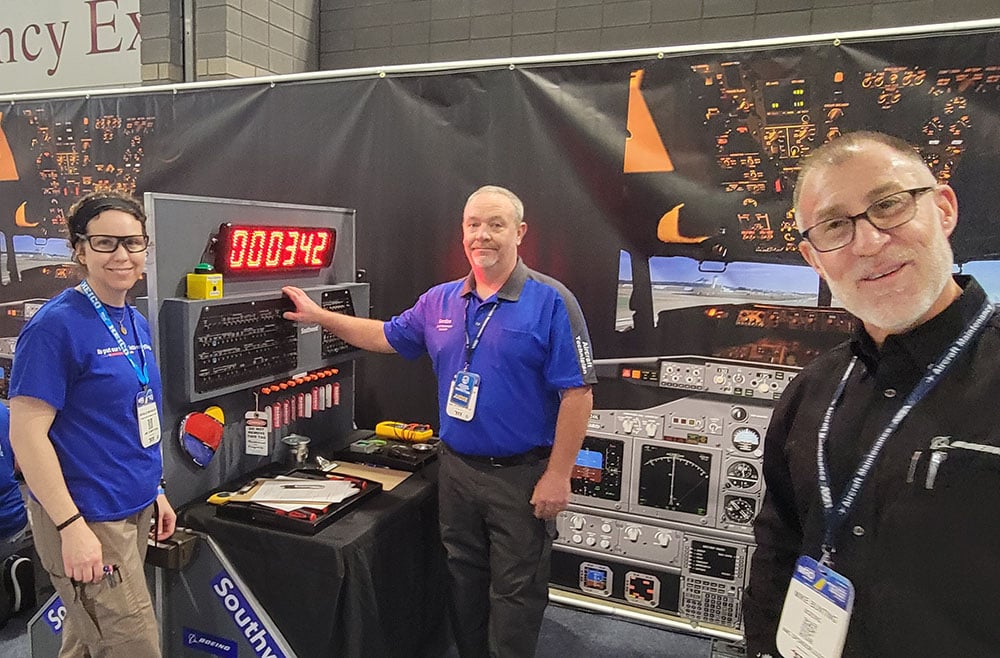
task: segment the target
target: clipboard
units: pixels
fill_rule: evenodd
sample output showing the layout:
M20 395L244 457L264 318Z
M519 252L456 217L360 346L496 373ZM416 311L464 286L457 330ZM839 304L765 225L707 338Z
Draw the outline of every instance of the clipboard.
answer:
M231 493L227 496L222 496L218 493L211 496L217 500L210 499L209 502L215 502L219 504L226 504L230 502L257 503L273 503L290 504L311 507L324 507L332 503L316 500L305 495L301 498L284 497L272 500L258 498L259 492L264 486L270 483L275 483L294 488L287 476L283 478L260 478L256 479L236 492ZM356 478L344 477L327 477L323 480L342 480L353 483ZM291 476L300 479L321 479L319 478L304 478L299 475Z
M338 503L334 503L322 508L311 508L307 503L297 510L285 511L263 506L248 500L253 493L264 481L272 478L258 478L231 495L225 503L216 505L216 517L249 524L309 535L315 534L348 512L363 501L383 490L380 482L357 476L343 474L343 476L356 482L362 491ZM301 469L287 473L294 477L312 479L331 479L331 474L323 471L308 469Z

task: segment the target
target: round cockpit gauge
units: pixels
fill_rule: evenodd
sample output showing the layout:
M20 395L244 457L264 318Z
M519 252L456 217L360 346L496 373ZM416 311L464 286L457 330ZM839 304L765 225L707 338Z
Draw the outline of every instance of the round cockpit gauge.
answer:
M736 449L742 452L752 452L758 449L761 443L761 435L756 429L748 427L742 427L737 429L733 432L732 439L733 444Z
M729 521L740 524L749 524L753 519L755 515L756 505L754 500L747 498L735 496L726 496L724 503L725 518Z
M727 484L731 487L741 489L749 489L755 486L759 483L760 477L757 467L750 463L743 461L739 461L731 464L727 469L726 475L727 479Z

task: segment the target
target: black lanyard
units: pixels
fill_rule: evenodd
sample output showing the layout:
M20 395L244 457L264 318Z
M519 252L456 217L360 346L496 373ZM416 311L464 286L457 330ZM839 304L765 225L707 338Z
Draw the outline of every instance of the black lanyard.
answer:
M832 566L831 556L835 551L833 539L843 525L857 498L858 494L875 464L886 441L897 429L910 412L938 383L957 357L972 343L974 338L985 328L987 320L995 309L987 300L977 316L958 338L950 345L934 364L928 367L923 377L879 435L863 459L852 479L848 488L835 507L831 490L828 466L826 459L825 446L829 433L830 423L834 412L841 402L847 382L857 361L857 357L852 358L837 387L818 430L817 453L817 462L819 489L824 510L825 528L821 562L827 566Z

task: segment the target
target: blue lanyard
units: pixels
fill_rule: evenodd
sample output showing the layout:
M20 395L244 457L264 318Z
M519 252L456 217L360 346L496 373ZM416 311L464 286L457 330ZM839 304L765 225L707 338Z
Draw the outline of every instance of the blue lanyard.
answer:
M499 301L492 302L489 312L483 321L475 337L471 337L468 327L469 321L469 308L471 300L471 295L466 298L465 313L465 324L464 328L465 336L465 353L466 357L463 369L467 371L469 369L474 351L478 347L480 340L487 325L499 305Z
M833 539L843 525L880 453L889 436L893 434L910 412L938 383L959 354L972 343L972 339L980 333L993 311L993 305L986 301L975 319L934 364L929 367L923 377L906 399L901 407L882 431L863 459L851 481L849 487L835 507L830 486L829 472L825 452L825 447L833 414L840 403L848 380L857 361L857 357L852 358L839 383L818 430L817 461L819 489L824 510L825 530L821 563L832 567L831 555L835 553Z
M131 314L131 310L126 302L126 312L128 312L136 339L141 366L133 359L129 348L115 327L104 305L96 295L85 279L80 285L80 289L88 298L99 316L112 336L116 341L124 356L129 362L136 374L139 382L144 388L148 387L149 382L148 365L144 356L142 344L137 334L134 319Z

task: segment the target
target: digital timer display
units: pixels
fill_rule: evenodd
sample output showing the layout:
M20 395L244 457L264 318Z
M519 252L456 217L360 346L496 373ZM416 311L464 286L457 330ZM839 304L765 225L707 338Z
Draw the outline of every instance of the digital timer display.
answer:
M243 225L227 223L220 226L216 248L216 270L226 275L243 275L315 272L330 265L333 257L336 233L333 228Z

